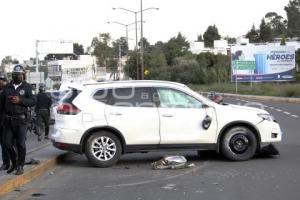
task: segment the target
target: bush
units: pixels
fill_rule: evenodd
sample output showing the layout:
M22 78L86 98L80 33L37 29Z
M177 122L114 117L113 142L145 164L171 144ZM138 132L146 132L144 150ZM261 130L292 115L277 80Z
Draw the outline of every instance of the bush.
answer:
M300 83L283 83L279 82L277 83L253 83L252 87L251 89L250 83L238 83L238 94L258 95L267 96L289 97L300 97ZM204 85L189 85L190 87L196 91L206 92L210 91L214 91L222 93L236 93L236 88L235 83L226 83L218 84L214 83L216 84Z

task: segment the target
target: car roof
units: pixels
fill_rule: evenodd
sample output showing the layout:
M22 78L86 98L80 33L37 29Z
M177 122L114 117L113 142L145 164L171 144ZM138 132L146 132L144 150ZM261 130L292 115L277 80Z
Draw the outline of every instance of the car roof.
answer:
M108 81L104 82L90 83L82 84L83 87L94 87L99 88L116 87L123 87L142 86L170 86L182 88L189 88L185 85L180 83L167 81L153 80L131 80L127 81Z

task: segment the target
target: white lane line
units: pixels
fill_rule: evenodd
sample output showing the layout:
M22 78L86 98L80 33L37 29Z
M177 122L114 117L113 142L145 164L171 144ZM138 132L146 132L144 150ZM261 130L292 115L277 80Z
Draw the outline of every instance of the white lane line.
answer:
M290 115L295 118L299 118L299 116L295 115Z
M269 107L270 109L274 109L274 107Z
M281 112L283 111L279 109L275 109L277 110L276 111Z
M290 113L288 112L284 112L284 114L290 115Z

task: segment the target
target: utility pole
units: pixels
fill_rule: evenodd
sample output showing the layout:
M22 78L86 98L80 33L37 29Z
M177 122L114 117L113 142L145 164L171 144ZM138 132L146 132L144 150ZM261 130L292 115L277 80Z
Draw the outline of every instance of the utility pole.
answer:
M143 41L143 23L141 23L141 43L140 52L141 56L140 54L141 60L141 80L145 79L144 78L144 65L143 52L144 48L143 50L144 46ZM141 18L141 22L143 22L143 7L142 0L140 2L141 10L140 8Z

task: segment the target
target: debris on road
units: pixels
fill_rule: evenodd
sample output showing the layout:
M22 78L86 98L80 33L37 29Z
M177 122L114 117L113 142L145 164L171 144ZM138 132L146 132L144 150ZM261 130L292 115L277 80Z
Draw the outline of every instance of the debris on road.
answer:
M195 164L193 163L187 163L187 161L185 157L183 156L176 155L174 156L165 156L161 159L157 161L152 163L152 169L156 170L161 169L177 169L190 168L195 166Z

